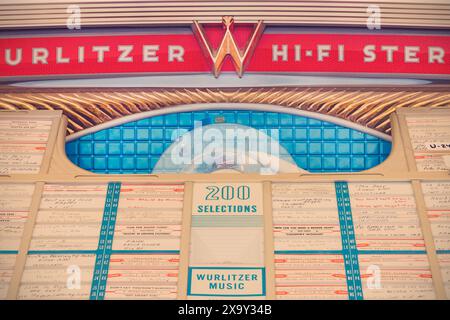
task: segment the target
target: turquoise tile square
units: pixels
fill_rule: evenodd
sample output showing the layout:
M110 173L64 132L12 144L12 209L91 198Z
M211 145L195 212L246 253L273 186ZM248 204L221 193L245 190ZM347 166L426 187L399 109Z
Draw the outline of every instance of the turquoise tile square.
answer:
M319 156L311 156L309 159L309 169L312 170L318 170L322 169L322 158Z
M280 140L292 140L293 138L293 130L289 128L283 128L281 129L280 130Z
M324 157L322 161L323 167L323 169L331 171L336 170L336 158L334 157Z
M319 127L317 126L322 126L322 124L323 122L319 120L310 118L308 120L308 125L310 126Z
M342 128L338 128L337 131L337 139L340 140L349 140L350 138L350 130L348 129Z
M267 113L266 116L266 125L271 126L278 126L279 122L278 114L276 113Z
M151 143L150 146L150 153L156 155L156 154L159 155L163 153L163 143Z
M124 142L122 146L122 150L123 154L127 155L136 153L135 152L135 147L134 142Z
M337 160L337 168L340 170L350 170L350 157L338 157Z
M91 155L93 151L92 143L87 141L81 141L79 145L79 154L84 155Z
M353 142L352 145L352 154L358 155L362 155L365 154L364 143L358 142Z
M178 126L178 115L176 114L168 114L170 115L165 115L165 125L168 126Z
M377 142L366 142L366 151L368 155L378 155L380 152L379 143Z
M237 123L243 125L247 125L247 127L250 123L250 115L251 114L247 113L239 112L236 117L236 121Z
M157 116L150 118L150 124L152 127L157 126L163 126L164 124L164 116Z
M111 155L120 155L121 153L121 144L119 143L110 142L108 145L108 154Z
M296 154L307 154L307 143L295 143L295 149L294 147L295 153Z
M361 156L353 156L351 159L352 166L351 164L351 166L353 170L364 170L365 168L365 158Z
M337 143L337 148L338 154L350 154L350 143L346 143L340 142L341 143Z
M99 141L105 141L107 138L107 130L102 130L100 131L99 131L95 133L94 134L94 140Z
M134 140L135 138L135 129L133 128L124 128L123 131L123 140Z
M306 126L308 122L308 119L306 117L298 116L294 116L294 125L297 126Z
M289 114L280 114L279 117L280 125L283 126L291 126L293 123L293 116Z
M295 131L294 135L296 140L304 140L306 141L308 137L307 133L307 129L303 129L297 129L293 130Z
M351 135L351 139L354 140L364 140L365 138L365 137L364 133L360 132L361 131L352 130Z
M192 126L193 124L192 117L191 113L180 113L179 116L179 125L182 126Z
M313 128L309 130L309 136L310 140L321 140L322 138L322 133L321 129L317 128Z
M109 157L108 160L108 169L113 170L117 170L121 169L121 158L119 157Z
M149 143L145 142L138 142L136 145L136 153L139 154L149 154Z
M120 128L110 128L108 131L108 139L111 140L116 141L121 140L121 132Z
M148 140L149 138L149 130L146 128L137 128L136 131L137 140Z
M150 122L151 118L145 118L147 119L142 119L137 121L136 124L139 127L146 127L150 126Z
M95 170L103 170L107 168L106 163L106 158L102 157L94 157L94 166L93 166Z
M95 142L94 145L94 154L97 155L105 155L107 152L107 146L105 142Z
M85 169L88 170L94 169L93 168L93 162L91 157L79 157L79 158L78 162L80 167Z
M256 112L251 115L251 124L255 126L263 126L265 124L265 120L264 113L256 113Z
M135 167L135 162L133 157L123 157L122 160L122 169L129 170L133 170Z
M321 154L322 152L322 147L321 143L310 143L309 146L309 150L310 154Z
M377 156L367 156L365 159L365 168L371 168L377 165L381 162L379 157Z
M323 139L326 140L335 140L336 138L336 129L332 128L324 128L323 131Z
M164 138L164 136L163 129L151 129L151 139L154 140L163 140Z
M136 168L141 170L145 170L145 169L149 170L149 158L147 157L137 157L136 160Z
M323 143L323 153L326 154L336 154L336 145L335 143L327 142L325 143Z

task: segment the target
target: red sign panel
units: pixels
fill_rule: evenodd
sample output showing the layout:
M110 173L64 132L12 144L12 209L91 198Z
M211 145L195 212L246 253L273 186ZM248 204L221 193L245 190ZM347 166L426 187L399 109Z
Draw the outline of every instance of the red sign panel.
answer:
M0 38L0 77L17 77L107 74L129 74L207 72L211 72L211 57L204 54L194 34L153 34L149 35L116 35L94 36L90 35L22 38ZM378 74L407 74L441 76L450 75L450 37L443 35L410 35L348 34L283 34L266 33L261 36L246 67L247 72L361 73ZM207 34L216 53L220 51L220 41L223 36L219 31ZM225 62L220 67L222 71L234 71L237 67L235 61L226 56ZM244 47L242 39L245 29L240 36L238 29L234 31L237 45Z

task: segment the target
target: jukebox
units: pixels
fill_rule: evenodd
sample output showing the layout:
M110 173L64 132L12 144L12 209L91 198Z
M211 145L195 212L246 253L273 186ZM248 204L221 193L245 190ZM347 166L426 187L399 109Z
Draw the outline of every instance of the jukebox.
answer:
M355 0L301 1L268 1L20 0L3 0L0 9L0 299L333 299L450 299L450 1L376 0L366 4Z

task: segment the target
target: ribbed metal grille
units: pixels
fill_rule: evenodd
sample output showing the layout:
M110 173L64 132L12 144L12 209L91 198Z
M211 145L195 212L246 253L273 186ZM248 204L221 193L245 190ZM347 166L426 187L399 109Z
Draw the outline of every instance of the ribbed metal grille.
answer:
M123 116L140 112L185 104L222 102L235 103L251 103L270 104L311 111L330 115L349 120L385 133L390 133L390 123L389 116L395 109L403 107L442 106L450 106L450 92L447 88L420 90L383 89L367 88L350 89L336 88L269 88L247 89L173 89L151 90L138 88L123 90L105 90L87 89L82 91L78 90L55 90L16 92L8 92L0 93L0 110L62 110L69 119L68 134Z

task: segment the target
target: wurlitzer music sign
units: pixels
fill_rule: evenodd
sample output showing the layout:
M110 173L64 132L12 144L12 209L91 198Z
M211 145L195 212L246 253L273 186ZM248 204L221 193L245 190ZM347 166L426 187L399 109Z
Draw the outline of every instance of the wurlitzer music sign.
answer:
M102 74L127 74L212 72L217 77L223 71L236 71L239 77L245 72L349 73L392 74L447 78L450 73L450 36L441 34L432 35L379 33L364 32L347 34L343 33L307 32L299 28L292 28L287 31L276 31L282 29L272 28L270 32L265 32L262 20L252 26L235 24L232 17L224 17L222 24L214 24L202 25L195 20L192 26L192 33L177 33L168 28L166 33L150 34L131 33L115 35L78 34L72 31L70 35L4 37L0 39L0 78L15 77L48 77Z

